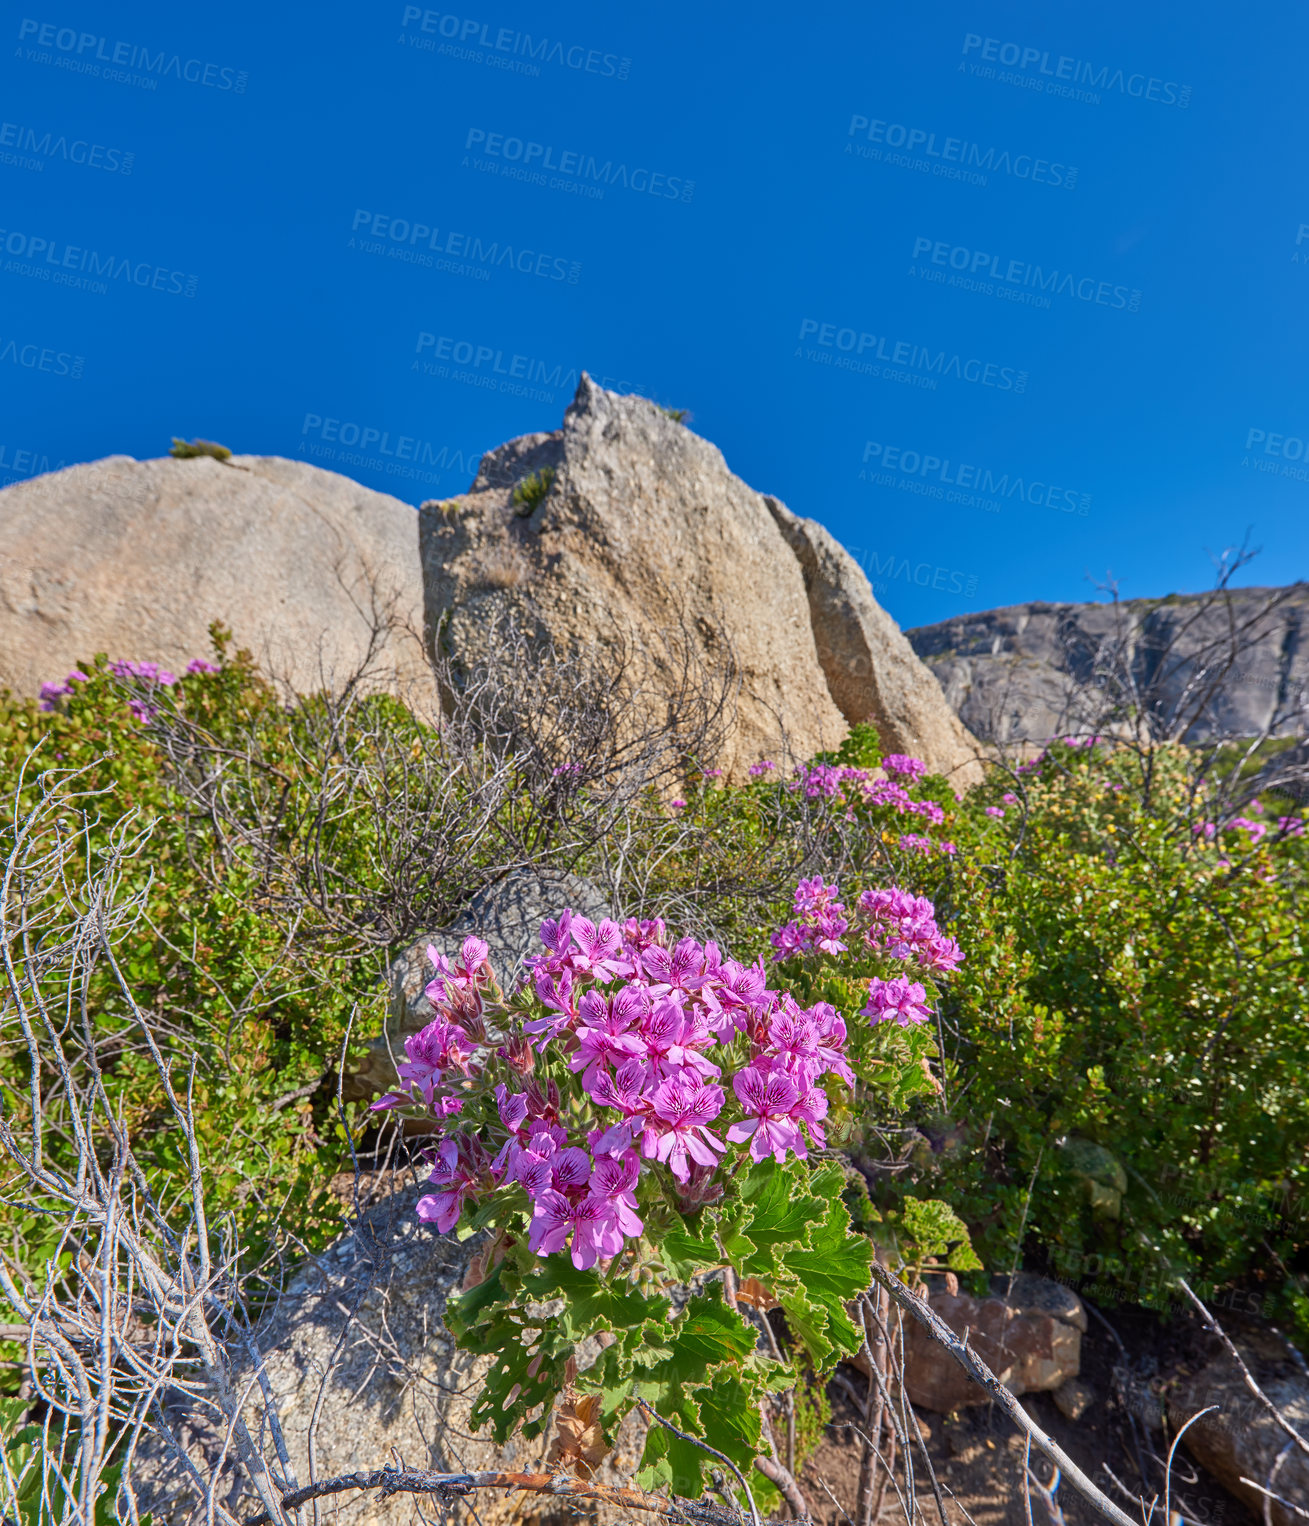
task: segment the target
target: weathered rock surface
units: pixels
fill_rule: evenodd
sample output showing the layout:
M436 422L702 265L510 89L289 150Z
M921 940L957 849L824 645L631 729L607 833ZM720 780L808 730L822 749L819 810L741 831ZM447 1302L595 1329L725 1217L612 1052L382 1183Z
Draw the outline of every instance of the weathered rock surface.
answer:
M961 786L979 776L975 745L874 595L863 572L823 528L761 495L731 473L718 449L644 399L606 392L585 375L559 431L513 440L486 455L467 495L414 511L398 500L303 462L266 457L137 460L119 455L0 489L0 683L27 695L100 651L177 668L209 651L208 625L221 619L267 669L306 689L352 672L366 651L373 594L413 631L423 628L457 658L476 660L493 622L508 615L566 648L627 641L674 685L684 657L711 672L734 666L741 685L726 768L738 775L760 756L804 758L840 743L851 721L873 720L887 749L918 754ZM431 690L421 643L395 634L375 667L375 677L410 695ZM540 503L514 501L523 478L547 468L556 475Z
M1168 1417L1176 1431L1201 1409L1217 1404L1220 1410L1200 1419L1186 1431L1181 1441L1201 1465L1228 1490L1252 1509L1257 1519L1264 1519L1264 1496L1240 1480L1248 1478L1304 1509L1309 1503L1309 1461L1250 1393L1235 1363L1224 1352L1197 1373L1173 1387L1167 1395ZM1243 1358L1262 1389L1302 1437L1309 1438L1309 1375L1273 1333L1254 1330L1235 1339ZM1275 1526L1291 1526L1298 1519L1286 1505L1269 1503L1270 1517ZM1270 1483L1273 1467L1282 1451L1287 1451Z
M103 650L115 658L156 661L179 672L190 659L210 655L209 623L220 619L269 671L307 689L352 671L366 653L372 592L415 630L421 630L422 608L415 511L398 500L303 462L261 457L138 460L117 455L0 489L0 684L27 695ZM419 640L396 637L381 658L378 670L404 685L431 685Z
M810 545L806 525L732 475L719 451L646 400L607 392L585 376L558 432L522 437L488 454L468 495L422 506L421 537L429 632L439 628L454 653L476 653L493 621L510 617L568 647L605 639L611 630L657 658L666 632L687 643L694 658L712 668L731 658L742 676L737 729L726 765L737 772L762 755L776 755L784 739L797 759L839 743L851 717L877 716L887 748L910 751L929 746L934 768L967 768L973 752L932 681L904 648L883 653L878 641L896 628L876 607L862 571L824 548L805 572L799 550ZM555 473L549 490L537 504L515 501L514 487L545 468ZM863 653L870 671L857 670Z
M450 926L417 941L393 962L389 975L390 1000L385 1032L371 1042L367 1057L344 1084L347 1099L376 1097L397 1084L392 1055L403 1058L403 1038L422 1029L436 1015L423 993L434 973L426 952L430 943L453 961L464 938L475 934L488 943L490 963L504 989L509 992L531 956L542 952L539 931L542 921L567 907L595 922L613 915L603 895L592 883L573 874L523 867L474 896L466 911Z
M983 771L980 762L969 761L977 746L955 714L941 703L941 686L921 662L895 621L877 604L866 575L850 553L818 522L795 515L775 498L764 500L801 566L820 663L832 695L848 723L872 722L887 748L924 759L932 772L946 772L959 789L980 781Z
M1094 676L1098 653L1118 646L1136 683L1158 700L1163 715L1180 714L1188 685L1195 686L1199 669L1220 655L1230 629L1239 633L1239 655L1189 737L1197 742L1222 733L1290 735L1303 732L1309 681L1309 585L1296 584L1279 607L1260 617L1272 589L1234 589L1227 604L1201 609L1199 595L1111 604L1030 603L968 615L906 632L913 649L938 678L950 704L973 733L990 741L1043 740L1094 723L1098 699L1076 691ZM1173 649L1165 661L1160 655L1171 642Z
M412 1186L390 1196L365 1215L358 1226L295 1276L256 1338L297 1484L308 1482L310 1433L314 1440L314 1477L322 1478L392 1465L394 1448L408 1465L445 1471L534 1470L544 1461L550 1432L531 1442L519 1438L498 1449L485 1433L471 1433L468 1419L491 1359L459 1352L441 1320L447 1299L459 1290L480 1239L460 1243L418 1220L412 1209L421 1189ZM159 1526L189 1526L205 1518L196 1488L177 1459L164 1457L158 1442L147 1441L136 1484L140 1509L150 1509ZM386 1526L407 1516L402 1502L378 1503L368 1494L358 1492L328 1506L355 1526ZM498 1526L541 1511L537 1497L486 1492L472 1501L480 1526ZM180 1412L189 1415L187 1449L205 1477L217 1463L222 1441L192 1403ZM630 1419L598 1476L603 1482L626 1482L639 1448L640 1424ZM228 1465L220 1498L240 1520L259 1510L253 1491L243 1494L235 1471ZM255 1387L246 1407L246 1421L273 1457L263 1398Z
M931 1307L959 1337L968 1332L969 1345L1014 1394L1053 1391L1080 1374L1081 1339L1087 1328L1087 1315L1077 1295L1059 1283L1024 1272L1014 1277L1011 1292L1006 1278L993 1278L991 1296L982 1299L936 1287L928 1294ZM930 1339L916 1322L905 1319L905 1383L912 1403L940 1414L991 1401L984 1389L972 1382L950 1354Z

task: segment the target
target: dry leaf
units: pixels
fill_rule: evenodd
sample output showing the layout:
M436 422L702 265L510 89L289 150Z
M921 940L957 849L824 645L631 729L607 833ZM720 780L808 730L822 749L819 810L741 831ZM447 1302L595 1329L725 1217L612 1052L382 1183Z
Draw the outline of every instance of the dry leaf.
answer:
M571 1468L582 1480L590 1480L609 1450L600 1422L601 1395L587 1395L580 1398L568 1397L554 1415L554 1434L545 1460L548 1466L558 1464Z
M780 1306L769 1290L760 1280L754 1277L748 1277L741 1282L737 1291L737 1300L764 1312Z
M506 1236L498 1235L472 1257L461 1285L461 1291L467 1292L485 1282L490 1274L503 1260L506 1253L508 1242Z
M944 1275L945 1284L947 1292L952 1298L958 1296L959 1290L959 1283L956 1274L951 1271L947 1270Z

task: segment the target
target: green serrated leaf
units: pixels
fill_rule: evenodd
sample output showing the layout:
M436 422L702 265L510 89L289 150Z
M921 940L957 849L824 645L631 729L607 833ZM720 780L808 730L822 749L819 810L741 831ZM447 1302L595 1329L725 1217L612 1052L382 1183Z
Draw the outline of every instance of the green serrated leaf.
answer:
M692 1402L691 1395L681 1388L669 1395L669 1409L659 1411L689 1434L707 1439L747 1476L762 1446L757 1386L736 1373L719 1373L710 1387L698 1389ZM637 1479L640 1487L653 1488L665 1482L675 1495L695 1499L705 1492L704 1469L714 1467L714 1459L697 1446L676 1436L662 1426L651 1426Z
M544 1302L559 1295L565 1300L565 1308L559 1318L573 1340L578 1340L602 1330L619 1332L643 1328L648 1322L665 1322L671 1305L667 1297L648 1298L629 1283L608 1281L595 1270L578 1270L566 1256L555 1255L543 1258L539 1270L525 1279L524 1290L532 1299Z
M482 1283L467 1291L448 1299L443 1317L448 1329L461 1343L468 1338L475 1327L483 1322L494 1305L508 1301L509 1295L502 1282L502 1267L497 1267Z
M755 1275L766 1281L776 1272L778 1253L806 1243L810 1221L822 1215L824 1205L804 1192L803 1184L808 1180L796 1171L780 1172L771 1160L750 1167L741 1177L741 1198L751 1211L743 1229L755 1247L754 1253L740 1263L740 1269L747 1275Z
M671 1376L684 1383L703 1382L712 1368L724 1363L741 1363L751 1354L757 1341L756 1331L735 1308L729 1308L723 1298L721 1285L715 1283L708 1292L692 1296L671 1328L672 1354L668 1362Z
M681 1282L688 1282L699 1272L723 1265L723 1255L711 1234L696 1236L685 1230L674 1230L665 1234L658 1244L660 1257L669 1274Z

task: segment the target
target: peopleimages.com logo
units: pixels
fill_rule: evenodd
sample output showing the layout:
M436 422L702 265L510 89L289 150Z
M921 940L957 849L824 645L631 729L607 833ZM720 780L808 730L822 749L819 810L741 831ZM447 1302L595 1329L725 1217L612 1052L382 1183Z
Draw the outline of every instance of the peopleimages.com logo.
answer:
M1014 259L1006 259L996 254L919 236L914 239L911 259L927 267L921 274L939 276L941 283L1014 300L1026 292L1069 297L1075 300L1134 313L1139 311L1141 294L1139 290ZM911 267L909 274L918 276L921 272Z
M15 338L0 335L0 364L9 364L54 375L79 379L83 376L84 357Z
M455 470L470 479L475 473L483 452L466 452L448 445L434 446L431 442L380 428L307 412L302 423L301 453L354 466L365 466L388 475L434 485L440 481L440 469ZM438 470L422 470L430 466Z
M976 76L1000 78L1002 83L1016 83L1041 92L1084 100L1086 92L1073 89L1075 85L1181 108L1189 107L1192 87L1153 76L1106 65L1098 67L1089 61L1064 55L1052 55L1048 50L970 33L964 36L962 54L973 63L959 65L960 73L966 69ZM984 66L997 64L1017 72L1019 79L1009 79Z
M159 79L171 78L224 92L244 94L249 72L131 42L110 40L105 36L24 17L19 23L18 40L36 45L19 50L19 56L30 62L39 62L120 83L134 83L155 90Z
M622 188L661 199L691 202L695 182L638 166L633 167L573 150L560 150L533 140L471 127L466 134L464 167L487 168L507 178L515 178L555 189L574 189L595 199L603 199L605 187ZM469 165L468 149L495 163Z
M981 144L962 138L944 136L925 128L853 114L847 132L847 140L863 139L867 141L847 141L845 153L985 187L990 174L1003 174L1037 184L1074 190L1078 175L1077 168L1039 156Z
M108 290L108 281L194 298L199 277L152 263L113 254L103 255L96 251L19 231L0 228L0 252L7 256L2 271L104 295Z
M806 318L801 321L794 357L852 372L897 381L905 381L926 390L935 390L942 376L1003 391L1025 392L1029 372L907 341Z
M63 458L52 462L49 455L37 449L16 447L0 441L0 475L15 481L46 474L63 469L68 464Z
M487 280L493 268L505 268L547 280L577 284L582 263L498 240L484 241L482 237L372 211L358 208L354 213L349 248L426 267Z
M952 460L947 456L866 440L858 479L875 486L891 487L955 505L999 513L1003 502L1016 500L1070 514L1087 515L1092 497L1040 479Z
M580 382L580 370L575 366L560 362L552 363L496 346L420 330L415 349L418 357L410 365L411 372L542 402L553 402L555 388L572 395ZM592 372L594 380L606 390L647 395L649 389L641 382Z
M401 42L466 61L482 62L515 72L539 75L543 63L606 78L626 80L630 72L631 58L518 31L511 27L495 27L485 22L407 4L402 10ZM408 28L414 28L414 36L405 35Z
M966 598L975 597L979 576L926 561L912 562L910 558L892 553L883 554L867 548L851 546L849 550L872 583L875 595L885 596L888 591L886 582L880 580L888 578L935 591L960 594Z
M1264 473L1277 475L1302 481L1309 481L1309 466L1304 465L1309 451L1309 442L1304 438L1252 427L1247 434L1242 466Z
M131 176L135 153L50 130L42 131L16 123L0 122L0 162L26 169L44 170L46 161L53 159L108 173Z

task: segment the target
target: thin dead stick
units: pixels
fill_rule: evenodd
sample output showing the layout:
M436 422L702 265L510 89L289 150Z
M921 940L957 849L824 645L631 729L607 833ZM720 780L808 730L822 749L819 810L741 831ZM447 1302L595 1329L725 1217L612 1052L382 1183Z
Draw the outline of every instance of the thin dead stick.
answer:
M650 1408L639 1396L635 1401L648 1420L656 1422L684 1441L713 1456L729 1468L738 1481L745 1495L749 1508L753 1526L763 1526L751 1490L743 1475L726 1455L711 1447L707 1443L680 1430Z
M587 1483L562 1474L497 1472L445 1473L428 1470L390 1467L323 1480L283 1495L281 1505L288 1513L316 1500L352 1490L380 1489L382 1500L398 1494L434 1495L446 1501L461 1498L479 1489L498 1488L536 1493L562 1498L593 1501L679 1519L718 1521L718 1512L699 1506L685 1506L638 1490ZM265 1513L248 1521L244 1526L260 1526L269 1519Z
M1260 1387L1234 1344L1210 1312L1184 1279L1178 1278L1177 1284L1194 1304L1207 1328L1219 1338L1229 1355L1236 1364L1248 1389L1280 1428L1305 1455L1309 1457L1309 1441L1300 1435Z
M1117 1526L1141 1526L1101 1492L1054 1440L1038 1427L1013 1395L975 1354L963 1344L925 1300L919 1298L890 1270L874 1263L871 1275L887 1290L894 1301L924 1327L933 1340L945 1348L973 1379L988 1392L1010 1418L1061 1471L1063 1475L1093 1508Z
M1265 1511L1267 1515L1269 1504L1274 1502L1285 1507L1301 1518L1309 1520L1309 1511L1278 1494L1256 1483L1247 1477L1242 1476L1240 1482L1252 1488L1265 1497Z
M761 1473L779 1488L798 1520L810 1519L810 1510L806 1499L790 1470L776 1460L761 1455L755 1458L754 1463Z
M1288 1441L1275 1459L1271 1467L1264 1487L1270 1494L1277 1480L1277 1476L1291 1449L1292 1443ZM1271 1507L1272 1502L1271 1498L1266 1496L1263 1501L1262 1511L1264 1520L1264 1526L1272 1526Z
M1164 1523L1171 1522L1171 1475L1174 1456L1182 1437L1190 1427L1206 1414L1218 1409L1218 1405L1211 1405L1193 1415L1181 1427L1172 1441L1166 1462L1165 1477Z

